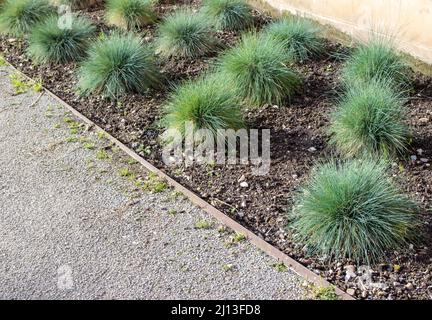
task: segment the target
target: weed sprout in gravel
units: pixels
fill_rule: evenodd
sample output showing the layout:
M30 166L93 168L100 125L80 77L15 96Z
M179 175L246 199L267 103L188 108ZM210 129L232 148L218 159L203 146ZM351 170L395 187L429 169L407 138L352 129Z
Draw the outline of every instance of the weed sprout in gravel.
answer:
M239 92L246 101L254 106L260 106L266 103L273 104L279 104L286 98L292 97L300 87L301 80L298 74L289 67L290 59L287 55L283 45L275 40L252 33L245 35L237 46L231 49L221 57L220 62L221 72L237 86Z
M311 22L307 20L298 18L284 18L271 24L265 29L265 34L269 37L283 44L288 53L290 53L297 61L304 61L323 52L323 43L319 35L320 30Z
M241 108L235 91L232 86L219 74L213 74L186 83L179 86L172 95L167 106L166 114L162 122L167 129L173 129L178 130L183 136L185 132L185 125L191 122L194 130L201 129L209 129L215 137L218 129L232 129L236 130L245 126L244 125Z
M203 3L202 11L212 19L218 29L227 30L240 30L244 29L253 25L253 19L252 8L243 0L205 0Z
M107 0L106 7L106 21L110 24L125 29L132 30L155 22L157 18L153 5L153 0Z
M97 93L109 98L115 99L126 93L143 93L149 88L159 85L160 81L160 73L154 61L154 53L144 45L142 38L132 33L125 35L118 33L114 33L100 39L90 47L87 59L82 64L79 71L78 91L83 95L88 95L92 93Z
M76 16L72 18L71 28L63 28L59 27L59 18L56 16L52 16L36 26L30 34L28 52L33 59L39 63L46 63L50 62L59 63L64 63L79 60L85 56L86 51L95 32L95 28L87 18Z
M16 36L22 36L30 31L36 24L40 22L48 16L56 12L55 10L48 0L7 0L3 5L3 7L0 13L0 32Z
M418 223L418 205L401 192L399 187L387 176L386 167L383 163L364 159L362 160L352 160L341 163L332 162L319 165L313 170L310 179L299 193L294 207L292 225L297 241L305 245L310 253L337 259L345 258L368 263L377 261L385 256L386 250L398 249L408 244L414 237Z
M405 87L409 85L410 81L409 72L409 68L400 55L395 50L391 42L380 39L372 39L369 43L358 46L348 58L341 75L348 84L353 85L364 82L368 82L375 79L376 80L388 79L394 86Z
M217 47L217 41L214 35L212 27L208 18L204 15L188 9L180 9L167 17L159 26L156 42L157 52L162 56L166 58L172 57L191 58L199 57L215 51Z

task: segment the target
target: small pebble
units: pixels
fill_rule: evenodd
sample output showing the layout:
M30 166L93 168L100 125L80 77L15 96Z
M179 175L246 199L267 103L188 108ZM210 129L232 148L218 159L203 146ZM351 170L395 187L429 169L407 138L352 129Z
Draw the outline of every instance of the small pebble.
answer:
M346 290L347 294L352 295L350 296L354 296L355 292L355 289L351 288L350 288Z
M406 289L409 290L413 290L414 288L413 284L411 283L407 283L405 286Z
M249 186L247 182L245 181L244 181L240 183L240 186L243 188L247 188Z
M429 118L425 117L422 118L421 117L418 121L420 122L418 123L425 124L429 122Z

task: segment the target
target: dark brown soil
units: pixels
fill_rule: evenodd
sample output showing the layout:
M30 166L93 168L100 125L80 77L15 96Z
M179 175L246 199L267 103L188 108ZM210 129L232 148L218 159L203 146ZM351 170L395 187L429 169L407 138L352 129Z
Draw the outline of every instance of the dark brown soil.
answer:
M400 159L392 169L394 176L409 193L422 204L425 235L422 245L414 244L402 252L389 252L387 259L380 264L372 266L373 281L381 283L381 287L362 288L359 284L359 267L348 261L325 263L318 258L307 257L301 246L293 242L287 226L287 213L291 206L291 198L300 184L306 179L315 162L336 153L327 144L326 128L328 124L328 118L338 87L341 62L336 58L340 52L347 50L340 45L328 42L326 55L296 67L304 78L304 90L290 101L279 106L269 105L262 108L246 110L246 118L250 128L271 129L271 172L261 177L252 175L250 166L199 166L176 168L166 167L161 160L161 147L157 139L161 132L157 125L170 90L182 80L195 78L211 66L215 56L194 60L174 59L160 63L168 84L161 89L151 91L144 95L130 95L121 99L119 103L109 102L98 97L80 98L73 92L76 81L76 64L43 66L34 66L25 54L26 41L1 36L0 48L7 60L31 77L42 79L46 87L120 140L136 150L144 157L227 214L231 216L263 238L343 289L353 289L356 297L374 299L406 299L410 298L427 299L432 298L432 268L431 235L432 222L428 211L432 198L432 95L432 80L420 74L415 74L413 94L407 105L413 138L410 154L418 159ZM95 21L101 31L109 31L103 22L103 13L100 7L86 13ZM226 48L238 41L238 33L221 33L217 35ZM168 1L162 1L157 10L161 17L177 7ZM147 41L152 41L155 33L155 27L149 27L143 30ZM257 29L270 19L256 12L256 23ZM347 270L356 269L357 277L346 280ZM182 1L195 7L200 1ZM240 181L247 181L248 187L240 188Z

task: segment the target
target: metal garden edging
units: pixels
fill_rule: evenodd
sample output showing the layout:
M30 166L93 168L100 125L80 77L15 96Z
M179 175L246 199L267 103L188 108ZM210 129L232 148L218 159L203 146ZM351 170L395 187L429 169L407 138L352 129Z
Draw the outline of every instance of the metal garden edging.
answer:
M148 171L157 174L160 178L164 180L172 187L184 195L194 204L209 214L221 223L238 233L242 234L253 244L267 254L272 257L283 263L300 276L318 286L327 287L332 285L326 280L278 249L255 234L231 218L226 215L191 191L154 166L124 144L97 125L91 120L72 107L49 90L44 87L43 90L51 97L57 101L75 116L85 123L89 125L90 128L95 129L104 133L106 138L128 155L137 161ZM355 300L352 296L336 287L335 288L336 294L344 300ZM14 66L8 63L15 71L21 74L31 81L35 81Z

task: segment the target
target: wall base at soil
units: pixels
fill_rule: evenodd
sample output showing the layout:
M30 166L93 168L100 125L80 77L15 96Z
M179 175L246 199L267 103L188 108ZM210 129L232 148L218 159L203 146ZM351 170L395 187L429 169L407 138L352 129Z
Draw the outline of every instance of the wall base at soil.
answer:
M323 24L330 25L357 39L366 40L374 33L387 36L391 36L399 49L427 63L432 65L432 0L258 0L267 4L277 11L282 13L287 11L293 14L313 19Z

